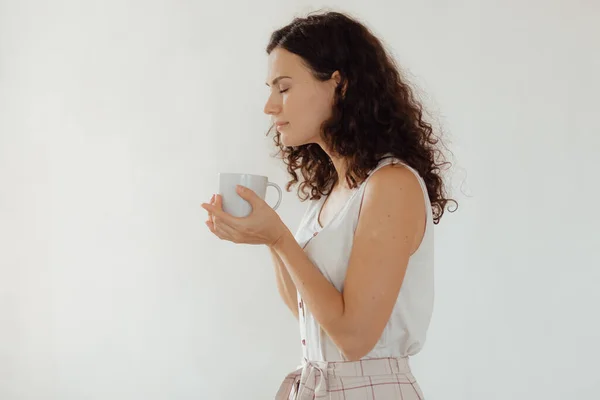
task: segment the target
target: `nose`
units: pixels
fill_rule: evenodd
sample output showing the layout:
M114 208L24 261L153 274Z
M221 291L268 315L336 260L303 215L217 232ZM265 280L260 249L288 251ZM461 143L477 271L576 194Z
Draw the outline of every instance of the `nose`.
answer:
M272 94L268 99L265 105L264 109L264 113L270 115L275 115L281 112L281 104L275 98L274 100Z

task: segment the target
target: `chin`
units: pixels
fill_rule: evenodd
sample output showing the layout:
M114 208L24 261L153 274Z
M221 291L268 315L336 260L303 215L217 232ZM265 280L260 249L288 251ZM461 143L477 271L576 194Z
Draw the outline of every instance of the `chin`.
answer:
M281 144L286 147L293 147L301 145L297 143L299 141L295 140L294 140L287 135L285 134L281 134L280 139Z
M308 141L303 138L295 138L285 133L281 133L280 140L280 141L283 146L290 147L297 147L305 145L310 143L312 142Z

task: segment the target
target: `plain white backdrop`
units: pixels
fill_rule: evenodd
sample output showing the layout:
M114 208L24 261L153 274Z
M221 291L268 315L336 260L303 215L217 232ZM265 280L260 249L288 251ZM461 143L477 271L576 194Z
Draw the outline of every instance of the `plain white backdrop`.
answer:
M207 231L201 206L217 189L217 172L259 173L284 186L288 177L267 132L269 120L262 112L268 93L265 49L270 33L298 16L326 7L347 12L361 19L385 42L422 98L436 127L442 127L454 167L448 175L453 196L461 203L458 212L446 215L436 230L436 306L426 347L411 363L428 400L600 399L599 367L600 241L598 210L599 184L600 3L589 0L331 2L327 3L266 1L208 2L154 0L70 1L0 0L0 400L70 400L271 399L283 377L301 361L297 323L278 296L268 249L220 242ZM294 231L305 208L293 190L285 195L278 213Z

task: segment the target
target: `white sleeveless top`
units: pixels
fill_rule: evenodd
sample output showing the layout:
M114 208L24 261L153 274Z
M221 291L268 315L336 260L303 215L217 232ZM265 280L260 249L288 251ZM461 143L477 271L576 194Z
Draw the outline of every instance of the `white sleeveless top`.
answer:
M363 195L366 183L372 174L380 168L394 161L404 165L416 175L422 187L427 211L426 227L423 239L416 252L410 257L404 279L395 306L380 338L375 346L363 359L385 357L404 357L413 355L419 352L423 346L433 310L434 292L434 239L432 210L425 183L417 171L398 159L390 157L381 160L364 182L357 187L346 202L329 223L322 228L318 221L318 216L326 197L310 201L295 236L297 241L313 263L330 282L342 293ZM304 361L347 361L316 320L298 293L299 322Z

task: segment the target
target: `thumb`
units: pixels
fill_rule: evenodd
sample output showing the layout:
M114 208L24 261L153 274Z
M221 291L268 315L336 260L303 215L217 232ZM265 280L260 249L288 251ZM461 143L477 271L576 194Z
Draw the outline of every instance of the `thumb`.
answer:
M246 187L237 184L236 191L240 197L247 201L254 207L257 203L259 198L257 194L252 190Z
M214 204L218 209L222 210L223 206L222 201L222 196L219 194L215 196L215 200Z

